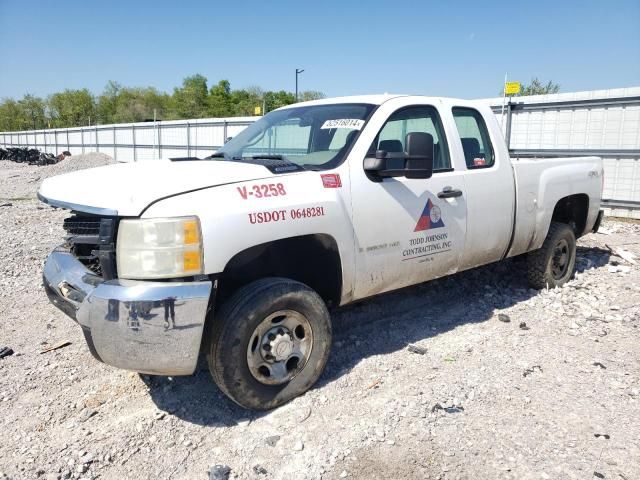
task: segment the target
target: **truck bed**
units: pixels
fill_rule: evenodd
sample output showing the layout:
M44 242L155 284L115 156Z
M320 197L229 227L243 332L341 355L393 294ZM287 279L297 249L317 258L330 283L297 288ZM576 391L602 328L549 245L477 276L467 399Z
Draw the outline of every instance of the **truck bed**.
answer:
M516 189L516 209L512 244L507 256L515 256L540 247L545 239L554 209L559 199L573 195L577 192L586 196L588 212L586 224L578 236L590 232L596 220L600 207L600 194L602 186L602 160L598 157L565 157L563 158L542 158L512 159ZM592 199L598 199L595 203Z

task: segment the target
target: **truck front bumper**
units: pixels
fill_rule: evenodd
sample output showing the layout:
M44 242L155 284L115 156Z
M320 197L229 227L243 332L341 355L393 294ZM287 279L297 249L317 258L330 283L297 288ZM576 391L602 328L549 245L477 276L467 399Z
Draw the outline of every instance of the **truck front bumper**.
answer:
M212 288L212 281L176 282L158 282L125 280L119 279L106 281L89 270L66 250L57 249L48 256L43 273L44 287L51 302L80 324L92 354L100 361L116 367L144 373L163 375L188 375L194 373L197 362Z

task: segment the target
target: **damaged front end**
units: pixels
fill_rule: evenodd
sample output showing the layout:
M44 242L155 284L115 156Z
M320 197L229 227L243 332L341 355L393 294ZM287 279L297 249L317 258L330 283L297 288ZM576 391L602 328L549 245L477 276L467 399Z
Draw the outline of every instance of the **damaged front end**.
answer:
M115 244L119 218L115 216L103 216L74 212L65 222L66 242L51 253L44 266L43 277L44 288L51 302L81 326L91 352L98 360L116 367L150 374L169 375L189 375L195 370L213 283L209 280L177 281L147 281L119 279L117 275Z

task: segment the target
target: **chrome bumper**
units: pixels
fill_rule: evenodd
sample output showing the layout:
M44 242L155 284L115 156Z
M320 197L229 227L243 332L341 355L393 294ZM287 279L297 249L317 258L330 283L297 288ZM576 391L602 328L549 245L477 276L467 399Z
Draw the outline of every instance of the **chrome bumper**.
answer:
M212 286L211 281L189 282L160 282L121 280L103 281L68 252L58 249L50 254L45 264L43 275L44 286L50 301L82 326L90 350L97 359L112 366L144 373L163 375L188 375L195 372Z

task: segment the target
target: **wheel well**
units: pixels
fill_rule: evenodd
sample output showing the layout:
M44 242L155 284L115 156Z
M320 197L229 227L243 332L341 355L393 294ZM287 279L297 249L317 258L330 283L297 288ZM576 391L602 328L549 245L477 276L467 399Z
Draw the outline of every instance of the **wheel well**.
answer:
M585 230L589 206L589 197L585 194L575 194L560 199L556 205L552 216L552 220L570 225L574 230L576 237L581 236Z
M289 278L303 283L314 289L325 301L328 305L336 305L340 302L342 286L342 273L341 262L337 244L333 237L323 234L314 234L282 239L254 246L236 254L227 264L219 279L218 299L223 301L239 288L258 279L272 276Z

